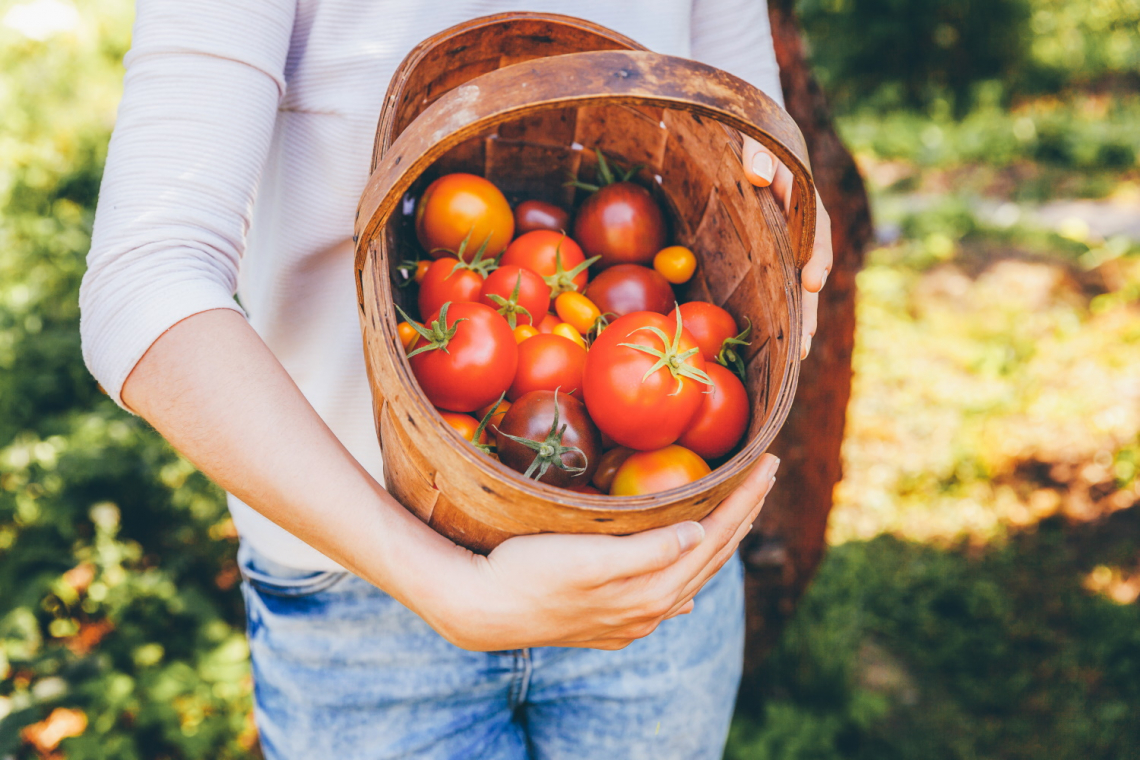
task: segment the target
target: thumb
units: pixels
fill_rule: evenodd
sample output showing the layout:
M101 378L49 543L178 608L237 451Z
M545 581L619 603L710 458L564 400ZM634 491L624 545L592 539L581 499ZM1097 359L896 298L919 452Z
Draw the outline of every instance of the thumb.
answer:
M765 187L771 184L777 171L778 162L774 154L755 140L749 137L744 137L742 156L743 169L748 180L757 187Z
M670 566L701 543L705 537L704 527L694 520L621 537L615 537L615 550L609 553L607 559L606 575L611 576L607 580L637 576L660 571Z

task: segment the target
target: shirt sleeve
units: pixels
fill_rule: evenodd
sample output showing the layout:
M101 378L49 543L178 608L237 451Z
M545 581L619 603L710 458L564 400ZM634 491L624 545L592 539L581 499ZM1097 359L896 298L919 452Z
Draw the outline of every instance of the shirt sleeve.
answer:
M771 31L766 0L693 0L691 58L724 70L756 86L783 107L784 103Z
M83 355L89 370L120 406L123 382L152 343L174 324L196 313L221 308L242 311L233 298L257 185L272 138L278 103L285 86L284 74L294 16L294 0L138 0L132 47L125 59L124 93L107 156L80 299Z

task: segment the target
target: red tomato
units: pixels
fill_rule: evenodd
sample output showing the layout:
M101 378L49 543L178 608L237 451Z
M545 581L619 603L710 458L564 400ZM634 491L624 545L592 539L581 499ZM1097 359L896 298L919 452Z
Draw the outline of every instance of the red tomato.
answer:
M551 297L555 298L563 292L579 290L586 285L588 264L579 245L563 233L546 230L536 230L520 236L510 244L500 260L500 265L515 265L529 269L540 275L552 289Z
M559 390L560 395L574 394L580 401L584 365L587 360L587 350L568 339L557 335L539 334L528 339L518 345L518 370L508 392L508 398L514 401L531 390Z
M478 300L491 307L506 318L512 329L521 324L531 325L536 321L540 322L547 311L550 301L550 288L540 276L530 270L514 265L500 267L490 274L483 283Z
M478 302L485 277L472 269L456 268L460 263L458 259L447 257L433 262L420 284L418 296L418 305L421 319L436 313L445 302Z
M514 211L515 227L516 233L520 235L536 230L549 230L563 232L569 230L569 214L559 206L539 200L527 200L519 204Z
M650 264L656 253L664 247L666 242L666 230L665 219L659 206L646 189L630 182L617 182L601 188L588 197L579 210L574 223L573 235L588 256L601 256L599 266L607 267L619 264Z
M750 412L748 395L741 381L733 372L714 362L707 362L705 369L713 384L711 392L705 394L703 404L698 410L689 427L677 442L707 460L721 457L733 449L740 440L748 426Z
M579 493L595 495L605 495L602 491L590 485L582 485L578 486L571 486L568 490Z
M676 306L676 300L671 285L655 270L639 265L626 264L612 267L601 272L589 283L585 295L595 304L602 314L610 315L610 319L638 311L648 311L666 314Z
M711 472L707 463L696 454L679 445L670 445L657 450L636 452L623 463L615 475L610 490L610 496L634 496L677 488L697 480Z
M464 258L469 259L487 241L486 255L494 257L504 250L514 234L514 217L509 205L502 193L489 180L470 174L456 173L442 176L429 185L418 202L415 214L415 229L420 243L432 257L441 257L448 251L456 255L464 241L470 237L467 253Z
M680 305L679 309L686 329L690 331L700 347L702 354L707 361L715 361L724 341L738 334L737 326L732 315L722 308L710 303L698 301L692 301ZM675 310L668 315L675 319Z
M585 399L592 419L618 444L638 450L657 449L675 442L688 427L701 404L706 388L705 362L694 339L678 321L653 312L634 312L616 320L599 335L588 353L583 378Z
M470 412L492 403L510 386L518 365L518 348L512 331L504 318L483 304L467 302L444 305L423 328L433 337L429 342L422 334L409 352L410 365L426 396L433 405L449 411Z
M547 313L543 317L538 326L539 332L545 334L552 334L554 329L557 325L561 324L561 320L553 314Z

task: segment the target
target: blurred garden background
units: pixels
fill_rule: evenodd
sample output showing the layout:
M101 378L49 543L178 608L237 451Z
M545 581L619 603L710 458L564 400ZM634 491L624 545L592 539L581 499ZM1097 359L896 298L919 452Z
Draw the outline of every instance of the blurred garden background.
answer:
M760 699L735 721L728 755L735 760L865 758L1140 758L1140 225L1140 0L800 0L814 65L871 191L877 239L860 276L854 389L827 559L764 669ZM143 423L119 410L100 392L80 361L76 299L108 136L114 120L133 11L129 0L0 2L0 758L256 758L234 532L219 492Z

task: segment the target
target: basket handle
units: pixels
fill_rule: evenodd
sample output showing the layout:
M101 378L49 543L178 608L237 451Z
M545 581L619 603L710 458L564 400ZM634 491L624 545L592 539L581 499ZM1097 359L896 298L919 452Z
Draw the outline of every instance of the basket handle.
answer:
M742 80L716 68L688 59L641 51L610 51L583 52L535 59L489 72L449 91L422 112L381 157L369 179L358 208L355 225L356 267L360 270L370 241L389 219L414 181L436 160L458 144L497 125L536 112L579 106L614 105L647 105L683 111L715 119L768 147L793 173L794 185L788 227L797 267L802 267L811 256L815 233L816 197L804 138L792 118L764 93Z

